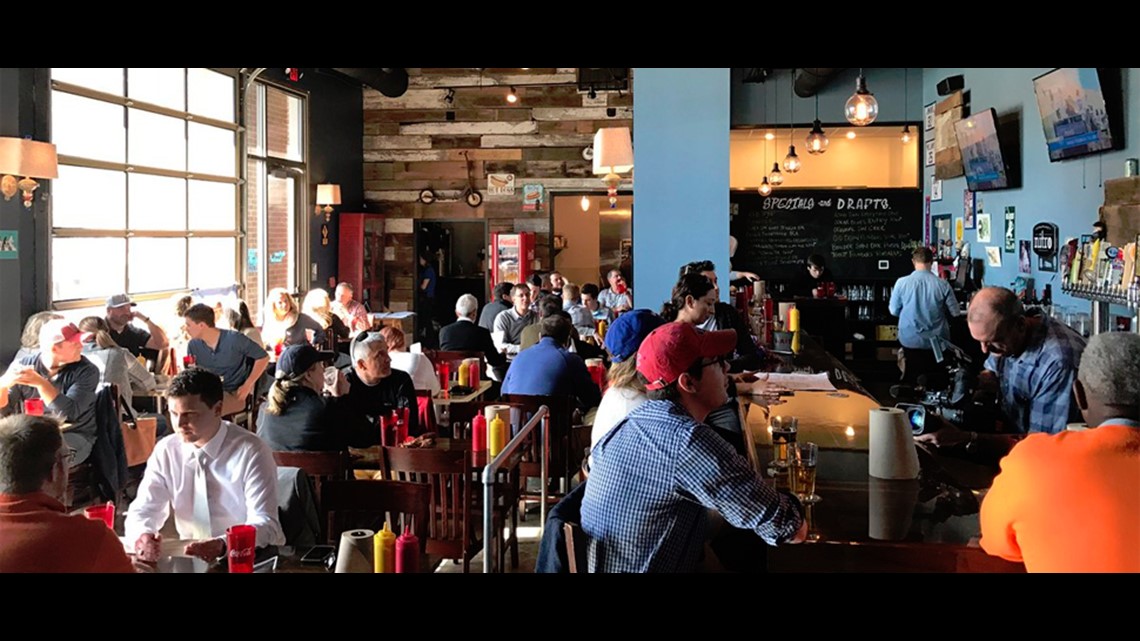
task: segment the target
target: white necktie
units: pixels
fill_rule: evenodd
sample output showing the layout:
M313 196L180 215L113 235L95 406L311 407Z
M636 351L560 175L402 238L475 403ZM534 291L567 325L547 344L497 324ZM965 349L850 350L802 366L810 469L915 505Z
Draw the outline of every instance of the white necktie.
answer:
M212 538L212 531L207 489L207 469L208 459L205 451L200 449L195 452L194 488L193 521L194 539L199 540Z

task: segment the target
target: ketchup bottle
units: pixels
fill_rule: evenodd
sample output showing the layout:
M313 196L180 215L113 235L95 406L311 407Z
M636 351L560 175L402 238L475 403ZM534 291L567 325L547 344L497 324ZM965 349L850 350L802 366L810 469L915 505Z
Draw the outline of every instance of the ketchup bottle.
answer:
M481 413L475 415L472 421L472 451L477 452L486 451L488 442L487 427L487 422L485 416Z
M419 573L419 560L420 546L418 537L412 532L410 526L405 525L404 531L395 542L395 573Z

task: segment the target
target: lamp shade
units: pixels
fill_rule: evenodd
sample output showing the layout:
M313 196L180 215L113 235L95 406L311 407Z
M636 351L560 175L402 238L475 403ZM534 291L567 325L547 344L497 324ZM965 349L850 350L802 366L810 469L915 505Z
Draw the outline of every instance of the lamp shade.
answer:
M337 184L319 184L317 188L316 205L341 205L341 197L340 186Z
M596 133L594 139L593 173L597 175L618 174L627 173L633 169L634 159L631 140L631 133L629 127L617 127L615 128L601 128Z
M54 179L58 177L58 164L56 147L53 143L40 142L22 138L6 137L0 137L0 174L43 179Z

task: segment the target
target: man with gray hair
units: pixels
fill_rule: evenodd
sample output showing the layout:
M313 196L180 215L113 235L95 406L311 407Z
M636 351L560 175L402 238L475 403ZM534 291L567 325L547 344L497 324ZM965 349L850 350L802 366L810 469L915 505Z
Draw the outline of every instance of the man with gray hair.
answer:
M983 353L989 354L978 380L978 391L982 394L996 394L1001 413L1007 424L1006 432L1023 435L1033 432L1059 433L1072 420L1077 420L1079 415L1071 400L1071 391L1086 340L1070 328L1035 310L1027 312L1013 292L1006 288L988 287L978 291L972 300L967 315L967 321L972 337L980 342ZM947 425L932 434L925 434L915 439L941 448L964 444L967 452L979 452L985 458L998 459L1010 450L1016 438L1001 434L981 434Z
M470 294L461 295L455 305L457 321L440 329L440 349L447 351L473 351L482 352L493 379L499 381L505 376L508 364L505 355L495 347L490 331L476 324L475 317L478 306L477 299Z
M0 557L0 573L29 572L110 572L125 573L135 571L115 533L100 520L89 520L82 516L70 516L62 502L66 492L72 450L63 441L58 422L52 418L20 414L0 419Z
M376 427L379 416L388 417L394 410L401 411L406 410L409 435L416 436L420 434L416 393L411 376L405 372L393 369L384 336L377 332L362 332L354 338L351 345L352 371L345 376L350 389L338 406L342 412L339 419L350 422L349 432L355 435L350 445L354 447L366 447L380 443L380 430Z
M372 326L372 322L363 304L358 301L354 300L354 289L350 282L340 282L335 288L335 298L330 306L331 311L354 333L369 330Z
M1140 367L1140 335L1113 331L1094 336L1085 348L1072 392L1089 428L1052 435L1032 434L1018 444L1001 463L1002 470L981 505L981 547L988 553L1013 561L1023 561L1028 572L1140 572Z

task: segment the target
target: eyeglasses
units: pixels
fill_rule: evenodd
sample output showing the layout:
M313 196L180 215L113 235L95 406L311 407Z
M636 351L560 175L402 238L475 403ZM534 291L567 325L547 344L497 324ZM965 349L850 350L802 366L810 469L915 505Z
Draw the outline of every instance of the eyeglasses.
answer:
M702 358L695 366L699 364L699 367L703 369L710 366L723 364L729 360L728 356L721 356L710 360Z

